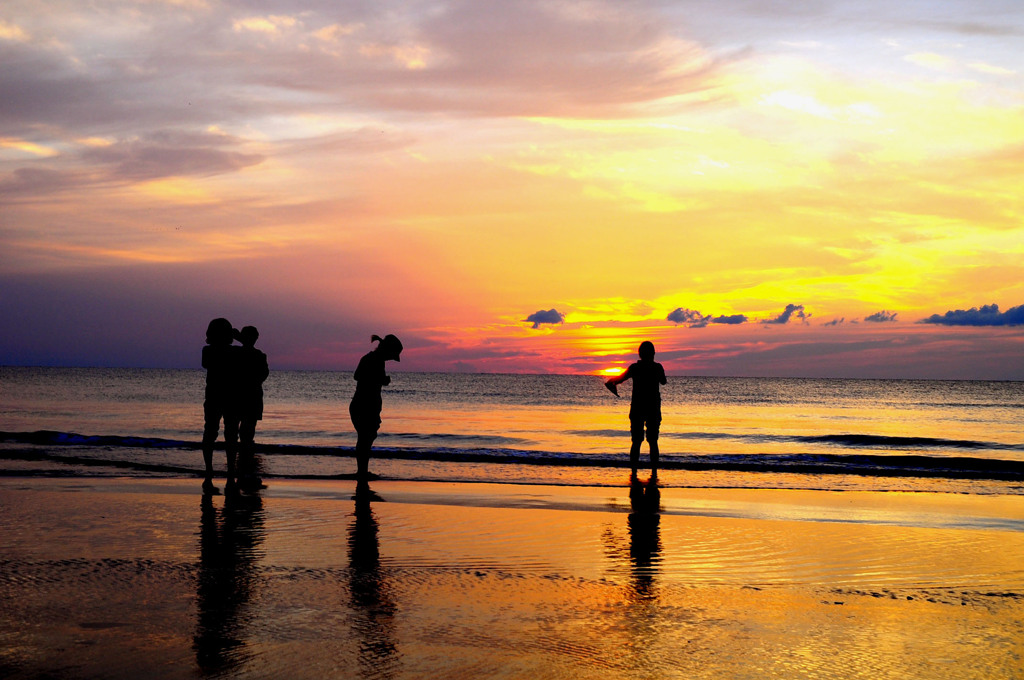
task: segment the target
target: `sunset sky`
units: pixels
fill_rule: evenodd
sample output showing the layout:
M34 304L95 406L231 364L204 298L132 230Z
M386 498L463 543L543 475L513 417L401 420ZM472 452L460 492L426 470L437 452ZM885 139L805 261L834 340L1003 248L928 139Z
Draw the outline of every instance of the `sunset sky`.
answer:
M402 370L594 373L627 365L642 339L652 339L669 374L1024 379L1024 4L1020 0L904 1L849 0L423 1L5 0L0 15L0 364L198 367L207 321L216 316L259 328L272 368L350 369L370 347L370 334L396 333L405 343Z

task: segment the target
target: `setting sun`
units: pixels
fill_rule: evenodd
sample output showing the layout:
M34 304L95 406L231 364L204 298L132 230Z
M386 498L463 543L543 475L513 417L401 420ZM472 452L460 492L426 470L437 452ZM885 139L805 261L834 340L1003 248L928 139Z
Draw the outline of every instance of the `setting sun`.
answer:
M879 6L869 22L841 2L771 20L739 2L710 3L701 11L685 11L679 3L547 2L396 4L271 2L249 12L231 3L114 1L41 11L39 3L15 3L0 16L0 46L13 69L0 118L0 213L3 217L0 318L19 320L0 339L0 359L11 364L194 366L194 330L232 309L263 329L264 343L280 368L350 369L373 334L396 333L407 343L402 370L613 375L635 360L639 342L650 339L669 374L1024 379L1020 329L1024 320L1024 199L1020 186L1024 57L1014 38L1024 17L991 0L949 6L915 26L909 10Z

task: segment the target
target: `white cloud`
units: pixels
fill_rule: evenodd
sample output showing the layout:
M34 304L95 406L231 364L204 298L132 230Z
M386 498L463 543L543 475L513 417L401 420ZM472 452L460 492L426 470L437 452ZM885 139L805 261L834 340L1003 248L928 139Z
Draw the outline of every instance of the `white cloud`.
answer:
M0 137L0 152L5 151L12 151L38 157L49 157L58 155L59 152L52 148L34 143L29 141L17 138L8 138ZM1 159L3 154L0 154Z
M298 23L298 19L294 17L285 15L271 15L267 16L258 16L237 20L233 24L233 28L235 32L242 32L246 31L276 35L280 33L282 29L295 27Z
M359 23L351 24L339 24L335 23L324 27L314 32L313 36L325 42L337 42L339 38L351 35L364 28L364 25Z
M991 75L1006 76L1011 76L1016 74L1016 71L982 62L975 62L968 64L968 67L975 71Z
M796 49L809 50L815 50L820 49L824 46L822 42L811 40L804 41L782 41L780 44L787 47L791 47Z
M869 123L880 118L883 113L874 105L867 102L856 102L843 106L830 106L813 96L790 91L775 91L760 98L761 105L777 107L825 119L850 123Z
M6 40L18 42L28 42L30 38L29 34L16 24L10 23L0 18L0 40Z
M408 46L400 45L367 44L360 47L360 52L363 56L371 58L384 57L390 57L396 62L408 69L415 70L426 68L427 64L426 59L430 52L427 47L420 45L412 45Z
M940 71L949 71L953 69L955 65L955 61L948 57L936 53L926 52L920 52L905 56L904 59L909 62L928 69Z

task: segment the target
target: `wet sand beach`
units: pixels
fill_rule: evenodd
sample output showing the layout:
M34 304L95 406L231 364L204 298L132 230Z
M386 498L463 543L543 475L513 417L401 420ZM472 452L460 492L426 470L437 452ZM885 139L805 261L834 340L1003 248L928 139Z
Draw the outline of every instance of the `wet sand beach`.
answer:
M354 481L275 481L259 495L203 497L195 479L86 479L0 478L0 675L7 677L195 678L199 677L382 678L444 677L633 678L1004 678L1024 675L1024 497L940 494L734 489L661 489L660 499L630 501L630 489L375 481L358 493Z

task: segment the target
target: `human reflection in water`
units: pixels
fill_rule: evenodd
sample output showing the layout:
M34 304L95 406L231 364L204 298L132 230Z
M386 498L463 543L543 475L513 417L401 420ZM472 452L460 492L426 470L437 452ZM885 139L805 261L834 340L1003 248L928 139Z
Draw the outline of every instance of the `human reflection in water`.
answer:
M252 617L250 607L257 589L256 565L264 538L262 499L257 495L231 494L224 497L224 506L219 512L211 495L202 495L199 540L200 559L197 577L197 623L193 642L198 668L203 675L216 675L236 670L252 656L246 648L245 634Z
M641 482L634 475L631 479L630 493L631 511L627 519L630 541L630 558L632 581L632 595L637 601L656 600L655 577L660 559L661 544L660 539L660 491L656 477L652 477L647 483Z
M663 667L664 642L661 633L666 623L659 594L658 577L661 562L660 517L660 492L656 479L643 483L634 475L629 489L630 511L626 523L626 541L620 527L609 526L604 533L605 552L614 581L621 584L622 602L621 621L609 622L610 630L622 632L623 660L631 670L639 671L641 677L660 677L665 674L653 671Z
M364 480L357 482L353 517L348 529L350 591L352 607L356 614L353 625L359 647L358 663L364 677L387 678L395 676L398 667L399 657L394 637L396 607L391 591L391 586L381 568L378 524L370 502L383 500L370 490L369 484Z
M628 552L620 539L609 545L609 556L617 567L624 570L623 591L624 604L622 626L624 634L623 649L628 666L650 677L660 676L652 670L661 667L664 650L661 634L664 624L657 579L661 558L660 523L660 491L655 478L645 483L632 476L629 492L631 511L627 518Z

